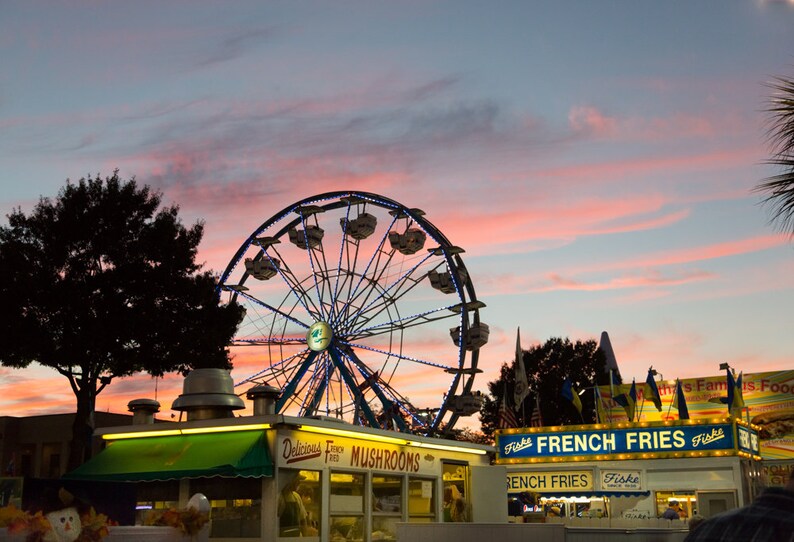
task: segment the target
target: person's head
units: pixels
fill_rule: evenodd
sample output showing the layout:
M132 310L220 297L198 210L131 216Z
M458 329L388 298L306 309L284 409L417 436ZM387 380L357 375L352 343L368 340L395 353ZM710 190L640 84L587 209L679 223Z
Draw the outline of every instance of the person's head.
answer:
M677 510L679 507L680 506L678 501L674 499L672 500L670 500L668 504L669 507Z
M313 496L311 487L304 486L300 486L297 490L298 493L305 502L310 502Z
M689 530L689 531L693 531L706 519L703 517L696 513L690 518L688 526Z
M535 504L535 500L533 496L528 492L523 492L519 494L519 500L524 504L530 505L534 505Z
M444 493L444 497L445 501L449 502L458 499L462 497L460 490L453 484L449 484L445 489Z
M291 491L293 492L297 492L299 486L301 481L306 478L299 473L295 473L291 478L289 478L282 491L287 492Z

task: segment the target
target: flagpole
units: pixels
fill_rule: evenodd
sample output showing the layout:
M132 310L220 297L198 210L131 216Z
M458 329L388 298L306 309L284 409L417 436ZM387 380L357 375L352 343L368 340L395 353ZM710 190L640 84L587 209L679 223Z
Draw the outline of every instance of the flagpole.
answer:
M639 422L641 418L641 415L643 410L645 399L645 392L643 392L643 398L640 407L639 412L637 415L637 421Z
M670 403L668 407L667 416L668 420L669 419L670 413L672 406L673 402L677 399L676 398L678 391L678 380L676 380L676 386L672 395L672 398Z

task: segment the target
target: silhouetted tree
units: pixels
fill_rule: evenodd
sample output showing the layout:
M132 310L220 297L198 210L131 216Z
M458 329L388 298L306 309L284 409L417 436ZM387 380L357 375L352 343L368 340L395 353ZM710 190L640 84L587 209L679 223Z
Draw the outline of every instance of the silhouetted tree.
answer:
M195 367L231 368L227 347L244 313L238 304L219 305L215 277L195 262L197 248L204 233L201 221L186 229L180 222L177 205L159 209L162 195L132 180L120 181L117 171L103 181L99 176L65 184L54 201L43 197L28 216L17 208L8 215L8 226L0 226L0 364L21 369L34 362L52 368L67 378L77 402L69 466L76 467L89 455L96 397L113 379L144 371L156 377L175 370L184 373Z
M468 442L478 444L493 444L493 437L481 432L467 427L461 428L454 428L447 431L441 438L463 442Z
M768 140L773 154L768 163L781 169L780 173L764 179L755 189L766 194L764 202L772 208L772 221L777 222L781 230L794 234L794 79L779 77L769 84L773 93L769 100L766 111L769 115L769 123Z
M517 414L518 422L528 427L533 408L539 395L543 425L548 426L589 423L595 422L593 385L608 383L609 377L605 372L606 359L594 340L570 342L568 338L550 338L542 345L536 345L522 352L524 366L527 373L530 393L525 399ZM499 378L488 383L490 395L486 400L480 415L483 433L490 438L498 427L498 411L506 389L510 409L515 381L514 362L502 364ZM577 391L586 391L580 396L583 406L581 417L571 402L561 397L562 384L568 377Z

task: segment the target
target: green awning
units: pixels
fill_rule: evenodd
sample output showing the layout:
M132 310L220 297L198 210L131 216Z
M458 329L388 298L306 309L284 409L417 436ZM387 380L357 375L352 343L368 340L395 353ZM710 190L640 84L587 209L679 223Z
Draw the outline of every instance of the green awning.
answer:
M111 442L104 450L82 465L63 477L71 479L106 481L146 481L219 476L228 477L264 477L273 475L273 463L262 431L235 431L230 432L124 439Z

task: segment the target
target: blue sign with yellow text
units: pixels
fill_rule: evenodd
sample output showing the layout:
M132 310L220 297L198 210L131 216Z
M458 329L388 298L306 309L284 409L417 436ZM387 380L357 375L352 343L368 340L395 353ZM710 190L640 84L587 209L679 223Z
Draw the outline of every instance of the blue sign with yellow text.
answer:
M563 460L567 458L608 456L612 459L643 457L688 457L704 455L734 455L739 449L733 423L715 423L715 424L636 426L617 427L603 426L585 426L567 431L565 427L552 431L546 431L542 428L518 432L503 431L497 434L498 463ZM756 443L758 434L744 427L738 427L745 431L743 441L752 444L754 434ZM743 449L754 455L758 454L757 445L749 444Z

